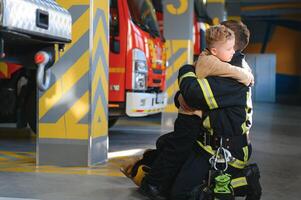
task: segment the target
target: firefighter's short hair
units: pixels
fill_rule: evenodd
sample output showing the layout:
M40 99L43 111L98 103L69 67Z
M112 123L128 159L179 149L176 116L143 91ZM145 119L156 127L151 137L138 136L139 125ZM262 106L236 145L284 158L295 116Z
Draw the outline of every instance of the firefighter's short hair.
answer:
M234 32L225 26L223 25L217 25L209 27L206 31L206 45L208 49L212 48L213 46L214 48L217 43L222 43L235 38Z
M236 41L235 40L235 45L234 49L237 51L242 51L245 49L249 42L250 36L250 32L246 25L243 22L234 20L228 20L221 23L221 24L232 30L234 32Z

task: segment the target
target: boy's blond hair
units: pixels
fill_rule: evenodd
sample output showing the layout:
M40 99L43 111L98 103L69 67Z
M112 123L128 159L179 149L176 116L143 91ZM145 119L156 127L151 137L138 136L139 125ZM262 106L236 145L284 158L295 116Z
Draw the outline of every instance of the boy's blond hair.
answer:
M223 25L215 25L217 26L212 26L206 30L206 45L208 49L215 47L216 43L223 43L227 41L235 38L234 32L225 26Z

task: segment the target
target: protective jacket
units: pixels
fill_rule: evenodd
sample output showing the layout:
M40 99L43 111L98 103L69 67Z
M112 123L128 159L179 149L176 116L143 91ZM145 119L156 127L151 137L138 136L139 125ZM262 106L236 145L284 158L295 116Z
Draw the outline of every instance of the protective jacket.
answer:
M251 152L251 147L249 143L249 131L252 124L252 111L251 88L239 83L235 80L230 78L216 77L209 77L202 79L197 78L194 71L196 69L191 65L184 65L179 71L178 79L180 92L189 106L203 111L202 123L204 128L204 134L200 135L197 142L199 146L208 153L213 154L220 144L220 140L222 139L223 147L228 148L236 160L229 164L236 168L244 168L250 157ZM243 66L243 54L234 55L232 65Z

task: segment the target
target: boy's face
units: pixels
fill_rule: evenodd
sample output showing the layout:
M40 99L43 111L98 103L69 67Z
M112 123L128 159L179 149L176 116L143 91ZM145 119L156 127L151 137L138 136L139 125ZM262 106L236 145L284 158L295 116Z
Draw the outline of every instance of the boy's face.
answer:
M234 47L235 43L235 39L230 39L232 40L228 40L225 42L221 43L216 43L215 47L211 48L210 52L222 61L227 62L231 61L232 58L234 53L235 53Z

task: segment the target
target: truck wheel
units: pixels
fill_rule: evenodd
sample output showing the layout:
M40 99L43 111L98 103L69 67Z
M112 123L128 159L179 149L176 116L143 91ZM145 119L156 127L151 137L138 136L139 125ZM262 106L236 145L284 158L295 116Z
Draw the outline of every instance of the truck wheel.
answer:
M109 127L110 128L115 125L118 120L118 117L109 117L109 123L108 121Z

